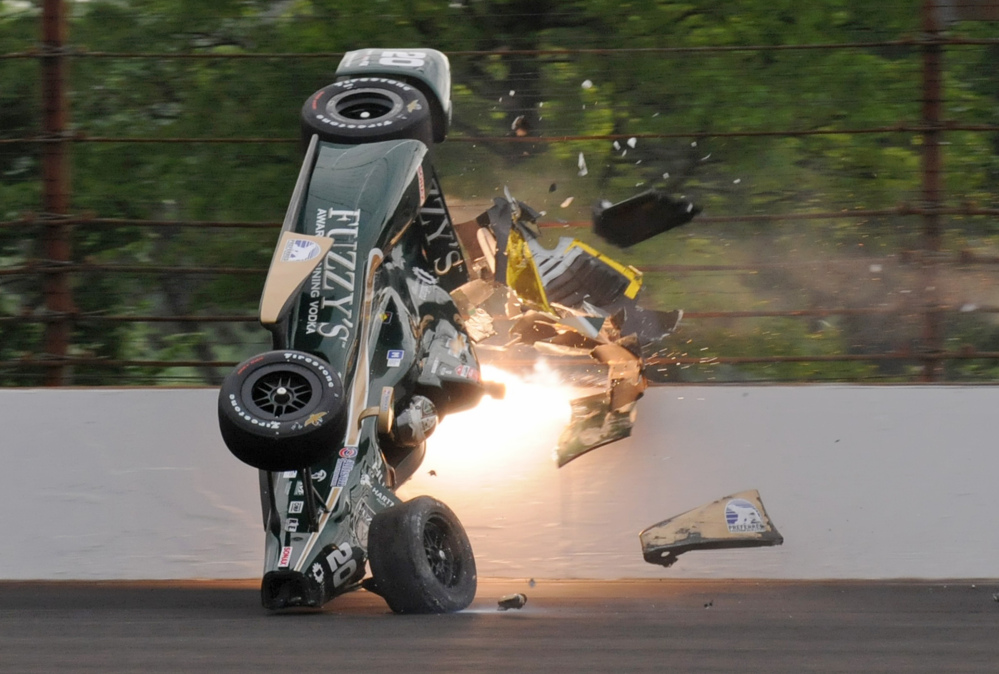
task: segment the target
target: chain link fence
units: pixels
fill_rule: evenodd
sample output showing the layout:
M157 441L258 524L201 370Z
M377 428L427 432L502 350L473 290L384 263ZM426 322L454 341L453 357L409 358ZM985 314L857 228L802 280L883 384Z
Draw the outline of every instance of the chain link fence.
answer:
M452 136L434 152L455 220L471 219L507 190L542 212L545 237L576 236L644 272L643 304L659 309L684 309L682 327L648 367L654 381L991 382L999 371L999 96L997 22L965 21L953 3L912 3L910 21L894 33L885 27L865 40L762 44L612 44L590 30L588 41L554 29L491 49L463 49L461 36L447 39L455 86ZM342 51L274 51L184 34L160 51L110 48L72 21L65 3L46 0L30 16L36 34L8 38L0 56L0 89L6 89L0 131L0 384L17 386L217 384L233 364L269 343L255 323L256 302L301 154L296 115L307 95L328 82ZM590 233L589 209L597 199L618 200L650 188L664 189L703 205L703 214L684 228L621 252ZM26 22L23 12L0 17L0 25ZM993 3L970 3L983 12L987 20Z

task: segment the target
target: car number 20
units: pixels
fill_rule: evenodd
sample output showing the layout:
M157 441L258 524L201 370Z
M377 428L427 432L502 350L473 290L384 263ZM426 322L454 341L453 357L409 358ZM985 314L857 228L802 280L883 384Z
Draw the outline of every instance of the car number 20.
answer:
M426 63L426 54L422 52L392 51L383 51L379 57L379 64L385 66L408 67L416 68L421 67Z
M327 555L326 559L332 574L333 586L337 588L354 575L357 569L357 561L351 557L353 552L351 546L346 542L334 549Z

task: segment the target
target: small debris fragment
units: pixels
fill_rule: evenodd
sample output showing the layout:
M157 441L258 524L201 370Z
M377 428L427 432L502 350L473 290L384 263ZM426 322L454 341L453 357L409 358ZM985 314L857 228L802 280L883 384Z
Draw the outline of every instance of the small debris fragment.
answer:
M429 475L432 476L437 476L437 475L436 471L431 469L429 472Z
M616 140L613 143L613 147L615 151L620 151L621 149L620 143Z
M995 593L992 595L993 601L999 603L999 593Z
M498 610L503 611L511 609L521 609L527 603L527 596L521 593L517 593L501 597L498 603Z
M593 87L593 84L591 80L587 79L582 82L581 87L584 89L589 89Z
M557 189L557 184L553 182L550 186L548 191L551 193L555 192Z
M664 179L668 179L670 176L670 174L668 172L664 172L662 176Z
M581 178L589 174L584 156L582 152L580 152L578 158L578 167L579 169L578 174Z
M637 144L637 138L633 137L632 137L627 140L627 145L631 148L635 148Z
M511 130L517 137L523 137L530 134L530 129L525 116L525 115L520 115L514 119L511 125Z
M741 178L740 178L733 180L733 184L740 184L741 182Z
M573 202L575 198L571 196L567 198L560 204L561 209L562 208L566 208L570 206Z
M533 588L536 586L536 582L534 578L531 578L528 582L529 587Z
M713 605L713 600L709 600L708 602L704 604L704 608L707 609L712 607Z

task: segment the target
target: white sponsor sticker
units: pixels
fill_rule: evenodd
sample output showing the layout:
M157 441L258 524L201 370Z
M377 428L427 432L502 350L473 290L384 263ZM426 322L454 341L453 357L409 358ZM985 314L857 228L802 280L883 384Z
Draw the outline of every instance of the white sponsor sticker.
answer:
M402 350L389 350L387 354L387 367L398 367L400 366L405 355L405 352Z
M744 499L733 499L726 504L725 513L726 522L730 533L765 532L766 526L758 509L750 502Z
M302 512L304 501L293 501L289 503L289 507L288 512L291 514L297 514Z
M353 459L345 458L339 458L336 463L333 475L331 482L331 486L336 487L345 487L350 473L354 466L355 462Z
M307 261L318 257L321 251L320 246L316 243L307 239L290 238L285 245L281 256L281 260L287 262L296 262Z

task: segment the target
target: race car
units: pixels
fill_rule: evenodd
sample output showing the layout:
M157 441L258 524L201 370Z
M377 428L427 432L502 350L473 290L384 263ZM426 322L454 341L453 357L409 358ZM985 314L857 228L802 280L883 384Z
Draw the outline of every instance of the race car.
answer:
M401 613L449 612L465 608L475 595L475 560L462 525L446 505L426 496L402 504L393 491L420 466L426 441L440 417L475 405L490 387L480 381L479 365L449 292L448 277L437 274L448 253L438 258L435 243L448 241L452 228L428 154L430 146L445 139L450 119L450 75L447 57L433 50L370 49L347 53L336 72L336 81L308 98L302 110L305 156L276 247L260 303L260 321L272 334L273 350L247 359L224 380L219 397L220 431L234 456L259 470L266 544L262 602L267 609L317 607L362 583L369 563L372 574L363 585L384 597L392 610Z
M235 457L258 469L266 541L261 603L268 609L318 608L336 596L361 586L382 596L397 613L441 613L464 610L476 595L476 567L468 537L453 511L428 495L401 502L394 491L418 469L438 420L476 405L484 394L502 396L502 387L482 381L474 343L485 345L503 323L500 349L523 344L550 353L588 354L606 370L606 391L573 403L574 419L559 445L558 464L629 433L635 403L644 388L642 354L675 329L681 313L644 311L635 302L642 274L571 238L551 248L542 247L535 224L538 214L508 194L475 221L454 225L429 156L432 146L445 140L451 119L450 72L447 57L432 49L363 49L345 54L331 84L310 96L301 110L304 158L269 269L259 307L260 322L272 335L272 350L244 360L224 379L218 399L219 431ZM686 222L696 214L694 207L650 192L618 205L601 204L594 215L598 233L623 246Z

